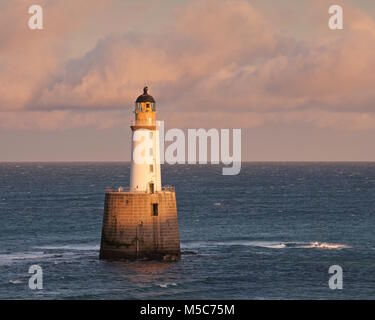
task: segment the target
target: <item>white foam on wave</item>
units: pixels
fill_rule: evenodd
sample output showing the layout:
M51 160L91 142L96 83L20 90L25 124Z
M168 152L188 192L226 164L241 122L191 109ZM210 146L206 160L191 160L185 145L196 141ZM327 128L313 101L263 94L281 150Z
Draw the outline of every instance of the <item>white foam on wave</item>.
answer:
M242 246L261 247L277 249L282 249L286 247L285 243L274 241L255 241L240 240L236 241L221 241L217 242L213 241L198 241L194 242L182 243L181 246L184 249L192 249L206 247L229 246Z
M302 244L299 246L296 247L303 248L313 248L331 250L338 250L342 249L351 248L350 246L343 244L334 243L318 242L311 242L306 244Z
M78 244L76 245L66 245L58 246L50 245L34 247L34 248L46 250L58 250L85 251L99 251L100 248L99 245L86 245Z
M162 288L166 288L170 286L177 286L177 283L173 283L175 282L171 283L161 283L157 285Z
M55 259L55 263L62 261L74 259L82 257L83 255L90 254L94 251L96 252L99 251L99 245L86 245L76 244L78 245L48 246L50 245L42 246L38 246L31 248L36 251L21 252L7 253L0 253L0 265L8 265L12 264L16 262L28 261L29 260L38 262L42 260L49 259ZM52 251L59 251L57 252L50 252Z
M9 283L14 284L21 284L22 282L22 281L17 279L15 280L9 280Z
M295 248L306 249L310 249L337 250L351 248L351 246L344 244L337 243L317 242L289 242L267 241L255 241L239 240L234 241L201 241L182 243L181 246L184 249L194 249L207 247L230 246L242 246L259 247L273 249L284 249L286 248L291 249Z
M46 254L43 252L17 252L19 253L0 254L0 265L6 265L14 263L15 261L26 260L33 260L47 258L56 256L53 254Z
M219 242L218 245L226 246L224 245L233 246L244 246L259 247L275 249L282 249L286 247L286 244L281 242L273 241L229 241L227 242Z

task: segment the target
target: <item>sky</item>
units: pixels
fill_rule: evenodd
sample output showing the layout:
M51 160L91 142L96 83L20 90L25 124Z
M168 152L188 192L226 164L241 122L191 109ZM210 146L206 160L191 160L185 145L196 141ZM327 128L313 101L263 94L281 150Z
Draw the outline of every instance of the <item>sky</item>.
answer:
M254 1L242 0L158 1L90 0L0 0L0 161L130 161L130 122L133 117L134 102L146 84L157 102L157 119L164 120L167 128L242 128L242 161L375 161L374 139L375 135L375 3L371 0L313 0ZM44 30L29 30L28 25L28 7L37 3L43 7ZM344 30L328 29L328 7L333 4L341 5L344 12Z

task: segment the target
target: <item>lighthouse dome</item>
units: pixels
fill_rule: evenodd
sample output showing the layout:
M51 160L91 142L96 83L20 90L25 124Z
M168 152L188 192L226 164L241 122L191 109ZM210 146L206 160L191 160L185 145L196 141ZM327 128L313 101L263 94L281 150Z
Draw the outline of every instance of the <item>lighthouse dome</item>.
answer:
M146 87L148 86L144 87L144 91L142 95L141 95L137 98L136 103L140 103L144 102L155 103L155 102L154 98L150 95L148 93L148 87Z

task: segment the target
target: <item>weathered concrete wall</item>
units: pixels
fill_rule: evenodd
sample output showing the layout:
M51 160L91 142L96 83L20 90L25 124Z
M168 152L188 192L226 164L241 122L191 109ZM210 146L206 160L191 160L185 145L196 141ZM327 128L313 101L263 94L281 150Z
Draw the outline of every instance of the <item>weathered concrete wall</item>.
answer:
M101 259L123 259L145 258L174 260L180 258L180 245L175 191L162 191L154 194L149 193L131 192L107 192L105 196L105 203L100 254ZM158 203L158 215L154 217L152 204Z

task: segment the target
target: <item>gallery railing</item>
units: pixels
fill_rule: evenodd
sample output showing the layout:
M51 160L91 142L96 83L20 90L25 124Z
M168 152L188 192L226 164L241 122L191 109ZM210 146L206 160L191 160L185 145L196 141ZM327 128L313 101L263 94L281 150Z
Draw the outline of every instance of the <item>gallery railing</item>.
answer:
M107 192L105 193L123 192L133 192L148 193L144 191L140 191L132 190L129 186L127 187L123 187L119 186L121 187L115 188L107 187L105 191ZM168 185L166 185L162 187L162 191L173 192L175 192L175 187ZM154 192L157 193L157 192L158 191Z

